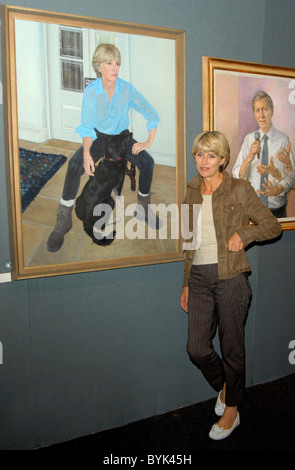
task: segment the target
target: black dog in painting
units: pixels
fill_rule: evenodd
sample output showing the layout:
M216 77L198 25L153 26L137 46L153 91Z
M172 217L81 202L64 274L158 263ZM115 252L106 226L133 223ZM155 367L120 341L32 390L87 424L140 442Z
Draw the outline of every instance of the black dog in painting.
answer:
M128 145L132 138L132 133L126 130L119 134L110 136L106 141L105 148L105 155L96 168L94 176L90 176L82 191L81 195L77 198L75 211L78 218L83 222L84 230L96 244L106 246L112 243L116 234L115 230L106 236L103 232L105 228L105 222L100 227L100 222L98 225L101 230L95 230L95 225L102 217L106 223L115 206L115 202L111 195L112 191L119 196L121 193L124 181L126 165L126 150ZM91 156L95 154L95 140L91 148ZM94 209L97 206L95 213L100 215L93 215ZM99 135L98 131L96 130L97 135Z

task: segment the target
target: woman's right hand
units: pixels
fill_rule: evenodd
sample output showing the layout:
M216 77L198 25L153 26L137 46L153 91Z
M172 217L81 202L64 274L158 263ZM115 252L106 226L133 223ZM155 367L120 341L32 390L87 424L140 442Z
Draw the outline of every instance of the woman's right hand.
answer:
M181 307L187 314L188 311L188 287L183 287L180 299Z
M90 149L93 142L92 138L91 138L87 136L83 138L83 166L85 171L87 175L92 176L94 176L95 169L95 165L90 153Z
M95 169L95 165L90 153L88 153L84 152L83 162L83 166L85 171L87 175L92 176L94 176Z

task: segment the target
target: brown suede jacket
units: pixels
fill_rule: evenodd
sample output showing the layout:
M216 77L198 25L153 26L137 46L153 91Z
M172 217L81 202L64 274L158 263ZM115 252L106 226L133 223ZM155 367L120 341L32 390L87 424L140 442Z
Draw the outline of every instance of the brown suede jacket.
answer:
M275 238L279 236L282 230L281 226L276 218L261 201L252 186L250 182L232 177L225 171L223 171L223 180L217 190L213 192L212 203L213 217L218 248L218 271L220 279L229 279L239 274L237 273L250 271L250 265L244 249L242 250L233 252L228 250L228 241L233 234L237 231L243 242L244 248L254 241L259 242ZM200 186L202 179L198 174L187 184L187 189L184 204L189 204L189 229L192 234L193 231L193 204L202 204L202 196L200 190ZM184 249L185 256L184 279L183 286L187 286L195 250L193 249Z

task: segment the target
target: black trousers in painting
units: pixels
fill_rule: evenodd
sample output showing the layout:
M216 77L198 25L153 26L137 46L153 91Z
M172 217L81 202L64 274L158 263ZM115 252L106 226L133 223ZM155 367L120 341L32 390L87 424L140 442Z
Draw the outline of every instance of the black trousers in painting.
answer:
M190 275L189 284L188 337L187 350L191 360L199 368L210 385L217 391L221 390L226 381L226 406L238 406L244 402L245 384L245 360L244 329L247 317L251 296L251 287L246 273L241 273L231 279L222 280L218 279L218 265L213 263L208 265L192 266ZM216 333L217 327L220 343L221 358L214 349L213 340Z
M154 161L151 155L147 151L143 150L136 155L132 153L132 145L138 141L132 139L128 146L126 153L126 159L135 165L139 170L139 176L138 189L141 194L145 195L149 195L152 182L154 166ZM80 184L80 178L84 172L83 161L83 146L81 146L72 157L69 162L62 195L62 198L67 201L76 199ZM96 156L92 155L95 164L104 155L105 149L105 142L110 136L99 132L99 138L95 141L96 147Z

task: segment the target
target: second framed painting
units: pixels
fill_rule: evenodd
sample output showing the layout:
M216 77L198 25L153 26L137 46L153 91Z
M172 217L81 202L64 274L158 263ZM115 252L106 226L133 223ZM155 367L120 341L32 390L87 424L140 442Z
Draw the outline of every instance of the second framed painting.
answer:
M243 160L251 142L255 140L255 132L263 133L263 126L267 118L271 133L276 133L274 138L280 138L281 142L274 148L271 162L274 164L275 170L280 169L281 173L274 185L279 184L280 180L285 179L287 191L281 193L281 201L286 194L287 203L285 213L278 216L284 230L290 230L295 229L295 202L294 171L291 167L289 174L287 168L290 161L294 169L295 127L295 69L208 57L203 57L203 130L218 130L226 135L230 144L231 156L227 171L237 177L241 177L239 165ZM258 116L255 103L265 103L269 110L269 116ZM289 147L288 160L282 161L283 157L280 153L282 148ZM253 159L252 170L255 178L255 171ZM257 167L261 164L258 154L258 160ZM250 173L245 176L251 180Z

